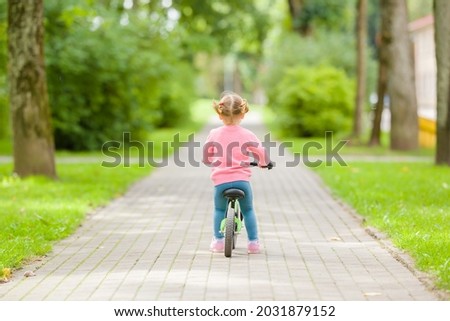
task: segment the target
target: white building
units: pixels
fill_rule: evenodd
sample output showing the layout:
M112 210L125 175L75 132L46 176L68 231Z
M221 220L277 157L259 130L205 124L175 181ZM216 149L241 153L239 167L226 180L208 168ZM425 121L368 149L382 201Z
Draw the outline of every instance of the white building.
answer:
M414 48L415 75L417 98L419 116L431 120L436 120L436 63L435 50L434 27L434 20L432 15L429 15L414 21L409 24L409 29Z
M414 49L415 76L419 121L419 144L423 147L434 147L436 143L436 90L437 72L435 50L434 27L434 20L432 15L429 15L414 21L409 24L409 29Z

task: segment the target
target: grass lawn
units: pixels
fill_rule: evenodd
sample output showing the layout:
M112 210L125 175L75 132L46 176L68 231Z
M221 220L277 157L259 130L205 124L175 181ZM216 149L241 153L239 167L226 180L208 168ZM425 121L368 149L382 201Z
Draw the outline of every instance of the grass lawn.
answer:
M418 268L435 276L437 287L450 291L450 168L433 166L434 148L424 148L411 152L390 151L389 146L389 137L387 133L382 134L382 146L376 148L360 145L346 145L338 152L349 166L340 166L337 162L330 166L321 166L313 168L322 178L336 196L343 200L365 218L366 225L374 227L386 234L397 247L406 251L413 257ZM324 137L310 138L292 138L281 135L277 127L275 113L269 108L263 108L263 120L278 141L292 143L291 151L304 155L304 146L311 142L317 142L323 146L326 146ZM403 156L412 157L423 156L423 162L395 162L387 160L382 162L356 161L347 161L346 155L363 156ZM322 156L326 154L326 149L313 148L308 151L310 156ZM333 148L340 140L345 139L345 135L333 137Z
M59 181L55 181L42 177L32 177L24 179L11 175L12 166L3 164L0 168L0 206L1 210L0 225L0 278L8 274L8 269L20 267L22 263L37 256L47 253L52 247L53 242L69 235L79 226L88 212L106 203L113 198L121 195L131 183L150 172L150 168L128 167L106 168L98 164L58 164Z
M436 285L450 291L450 167L438 167L431 164L419 163L384 163L354 162L347 166L319 167L315 169L336 196L344 200L366 219L366 224L374 227L387 234L394 244L401 249L405 250L414 258L418 268L436 276Z
M121 165L111 168L101 166L101 161L83 163L82 156L103 156L100 151L77 152L57 151L57 160L67 157L81 158L80 163L57 163L57 172L60 180L55 181L42 177L33 177L21 179L11 174L13 169L11 164L0 164L0 281L8 278L13 270L18 268L26 262L44 254L50 251L54 242L71 234L82 223L86 214L99 206L107 204L110 200L123 194L132 183L150 173L152 169L146 162L144 168L132 163L127 167ZM177 144L171 144L177 134L180 141L187 141L188 136L199 130L212 114L209 101L199 100L191 109L192 119L187 121L177 128L158 129L148 134L147 140L153 143L154 148L149 150L145 147L145 156L150 155L155 158L165 156L162 147L164 142L169 143L169 152L173 151ZM0 141L0 155L11 155L11 145L9 141ZM138 156L138 149L130 148L130 156ZM143 146L147 146L147 142L143 142Z
M284 137L280 140L283 142L288 142L292 144L292 152L299 153L304 156L306 151L307 155L315 156L322 156L326 155L327 147L327 143L330 150L335 148L339 155L346 156L390 156L394 157L401 156L428 157L432 158L435 152L434 148L421 148L415 151L394 151L389 149L388 137L384 132L381 146L371 147L364 145L351 145L347 143L340 148L338 145L340 141L344 141L347 139L342 136L334 136L328 141L323 137L297 138L299 137ZM318 143L323 147L319 149L313 145L311 147L311 142Z

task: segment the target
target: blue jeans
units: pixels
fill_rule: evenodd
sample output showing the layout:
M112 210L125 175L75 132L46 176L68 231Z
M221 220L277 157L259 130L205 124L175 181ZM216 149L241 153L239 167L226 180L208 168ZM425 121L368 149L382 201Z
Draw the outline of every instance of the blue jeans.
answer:
M239 200L242 213L244 217L244 222L247 232L249 241L253 241L258 240L257 219L253 207L253 197L251 185L248 181L236 181L217 185L214 189L214 215L213 219L214 237L220 239L225 236L220 231L220 226L221 222L225 216L225 213L227 205L227 199L222 196L223 192L227 189L231 188L235 188L243 190L245 194L245 197Z

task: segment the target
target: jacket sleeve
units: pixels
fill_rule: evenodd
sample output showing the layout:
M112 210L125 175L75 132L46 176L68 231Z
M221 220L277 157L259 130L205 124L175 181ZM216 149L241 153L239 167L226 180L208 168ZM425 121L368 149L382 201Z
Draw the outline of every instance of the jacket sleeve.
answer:
M255 159L259 166L267 166L270 162L270 157L268 152L263 146L260 140L255 136L254 137L251 143L248 143L247 151L251 153Z
M203 146L202 162L206 165L211 167L212 165L213 167L213 158L215 155L215 144L213 140L212 139L212 133L210 132Z

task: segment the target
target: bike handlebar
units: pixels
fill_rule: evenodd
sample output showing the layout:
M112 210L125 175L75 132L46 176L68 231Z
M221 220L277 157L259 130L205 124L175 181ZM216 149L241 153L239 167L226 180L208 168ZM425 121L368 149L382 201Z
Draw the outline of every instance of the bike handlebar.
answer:
M272 162L269 162L268 165L265 166L261 166L261 168L267 168L269 170L273 168L274 166ZM250 162L249 165L252 166L259 166L257 162Z

